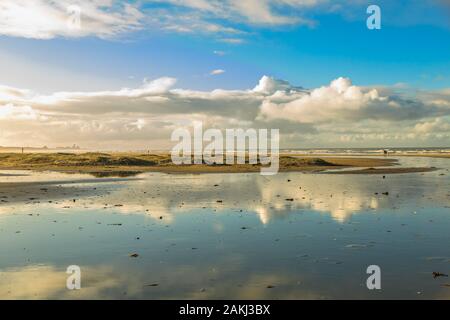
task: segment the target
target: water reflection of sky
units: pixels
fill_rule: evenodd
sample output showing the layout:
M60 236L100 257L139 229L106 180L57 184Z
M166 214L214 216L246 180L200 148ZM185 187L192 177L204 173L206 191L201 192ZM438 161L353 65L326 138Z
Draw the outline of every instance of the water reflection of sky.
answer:
M432 279L431 271L449 272L450 258L449 248L450 202L448 159L417 158L401 158L402 166L435 166L443 169L436 172L390 175L342 175L285 173L270 177L248 174L173 175L154 173L141 174L135 179L103 179L97 183L83 175L42 174L16 177L0 176L2 182L46 180L55 181L47 186L15 187L14 192L0 189L0 214L0 297L5 298L364 298L450 298L449 288L444 286L446 279ZM365 268L370 264L379 264L383 272L383 292L368 291L365 287ZM83 290L70 293L65 287L65 268L72 264L81 265L83 273ZM128 256L137 251L140 256L134 259ZM75 183L64 183L68 178Z

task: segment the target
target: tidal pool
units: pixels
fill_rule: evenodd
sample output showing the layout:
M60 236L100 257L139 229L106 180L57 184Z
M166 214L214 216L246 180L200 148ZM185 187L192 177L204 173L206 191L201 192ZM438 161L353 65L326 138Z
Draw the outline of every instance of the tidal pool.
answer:
M434 166L441 169L433 172L384 175L351 175L284 173L267 177L257 173L239 174L176 174L146 173L126 178L96 178L80 174L73 174L0 171L0 299L312 299L450 299L450 279L446 277L433 278L432 272L450 273L450 159L400 158L401 164L407 166ZM77 264L81 269L81 290L66 289L66 267ZM378 265L381 269L381 290L367 290L368 265Z

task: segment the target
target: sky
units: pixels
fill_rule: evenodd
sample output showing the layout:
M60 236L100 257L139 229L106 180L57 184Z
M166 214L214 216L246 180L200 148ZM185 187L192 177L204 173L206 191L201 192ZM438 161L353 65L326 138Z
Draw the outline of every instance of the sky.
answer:
M171 148L171 131L202 121L205 127L226 128L279 128L282 148L347 147L450 147L450 0L375 1L353 0L147 0L125 1L103 0L1 0L0 5L0 146L60 146L76 144L89 149L125 150ZM377 4L381 11L381 29L367 29L367 6Z

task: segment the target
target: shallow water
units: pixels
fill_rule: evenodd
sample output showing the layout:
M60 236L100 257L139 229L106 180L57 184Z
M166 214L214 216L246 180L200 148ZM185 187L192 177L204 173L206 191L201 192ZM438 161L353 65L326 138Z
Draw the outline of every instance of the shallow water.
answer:
M0 182L25 182L10 189L0 189L0 299L33 298L93 299L118 298L173 299L177 298L220 299L303 299L328 298L357 299L450 298L450 279L445 277L433 278L432 271L450 274L450 159L400 158L403 166L434 166L442 169L433 172L389 175L350 175L283 173L270 177L262 176L257 173L185 175L146 173L133 178L93 178L87 175L68 175L55 173L1 172ZM79 265L82 273L81 290L69 291L66 287L66 268L70 265ZM382 290L368 290L366 286L366 268L370 265L380 265ZM129 257L133 253L139 253L138 258Z

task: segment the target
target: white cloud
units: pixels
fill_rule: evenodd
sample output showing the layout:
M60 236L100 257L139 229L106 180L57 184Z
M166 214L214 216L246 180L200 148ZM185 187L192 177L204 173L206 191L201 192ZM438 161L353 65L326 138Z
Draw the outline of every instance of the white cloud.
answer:
M169 0L163 1L159 0L158 2L164 2L178 6L192 9L211 16L232 21L244 22L257 25L278 25L301 24L311 24L312 22L300 16L301 10L313 7L328 1L326 0L234 0L211 0L207 1L201 0ZM284 11L295 11L295 14L289 14L277 12L279 8L287 9Z
M147 13L148 28L158 28L165 31L183 33L207 34L218 35L245 35L246 32L232 27L217 23L214 23L203 17L201 13L194 12L189 14L181 12L173 12L168 9L153 9Z
M246 18L250 23L261 24L278 25L289 24L293 24L298 22L298 18L274 14L270 7L270 2L266 0L249 0L245 1L237 0L230 0L230 9L234 10Z
M219 75L225 73L225 70L221 69L215 69L214 71L213 69L210 73L210 75Z
M268 94L273 94L277 92L278 91L290 91L291 89L295 89L289 82L264 75L259 81L258 85L252 90L256 92Z
M0 3L0 34L8 36L41 39L49 39L60 36L65 37L97 36L103 38L110 38L128 32L137 30L142 27L141 22L144 16L136 7L130 4L111 0L76 1L68 0L54 1L48 0L2 0ZM70 19L74 17L74 13L69 10L70 6L78 6L80 10L80 28L76 28L70 27Z
M414 129L415 133L420 134L428 135L434 133L441 133L450 132L450 121L446 121L445 119L441 118L436 118L433 120L424 122L420 122L415 125Z
M217 12L215 11L219 10L218 3L214 1L200 0L161 0L155 2L163 2L170 3L174 5L183 6L204 11Z
M29 91L15 88L13 87L0 85L0 100L4 100L21 98L24 97L30 93Z
M245 40L240 38L222 38L218 40L221 42L222 42L230 44L240 44L245 43Z
M377 89L364 88L353 85L350 79L342 77L332 81L329 85L312 90L307 94L287 102L278 103L269 99L265 100L261 108L261 117L268 119L284 119L304 123L345 122L358 121L366 119L401 121L402 120L417 119L438 114L448 114L450 108L440 107L435 104L430 104L423 101L417 100L404 99L399 96L381 96Z
M5 104L7 105L0 106L0 120L4 119L7 120L37 120L40 116L38 112L37 112L29 106L16 106L12 104Z

